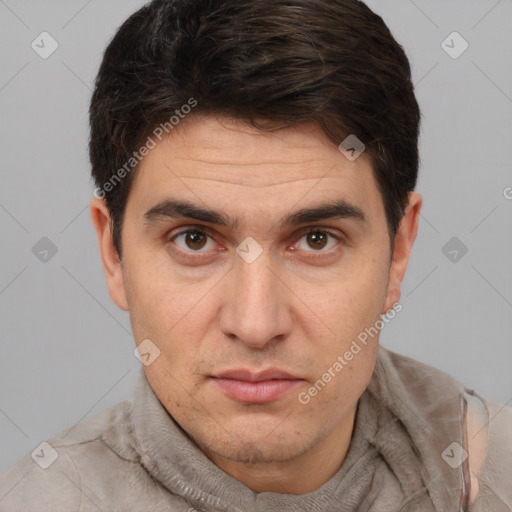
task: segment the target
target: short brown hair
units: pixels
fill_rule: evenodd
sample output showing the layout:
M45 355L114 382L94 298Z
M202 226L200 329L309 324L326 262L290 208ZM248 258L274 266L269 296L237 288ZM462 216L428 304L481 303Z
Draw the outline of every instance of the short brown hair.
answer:
M106 49L96 81L90 107L90 138L89 149L93 178L110 211L114 244L121 259L121 233L124 211L137 163L133 154L161 124L166 123L193 100L193 113L226 115L243 120L262 130L271 131L309 121L316 121L330 140L338 146L349 134L355 134L365 145L383 198L392 247L395 234L407 203L407 195L416 185L419 164L418 145L420 110L414 94L409 61L381 18L359 0L154 0L139 10L123 23Z

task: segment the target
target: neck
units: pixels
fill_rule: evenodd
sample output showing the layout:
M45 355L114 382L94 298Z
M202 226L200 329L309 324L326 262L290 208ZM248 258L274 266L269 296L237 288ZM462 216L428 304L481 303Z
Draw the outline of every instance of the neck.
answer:
M215 453L207 452L208 456L219 468L251 489L256 492L273 492L287 494L305 494L316 490L328 481L340 468L345 458L349 448L353 430L356 411L355 406L336 428L306 452L299 456L289 460L284 461L252 464L229 460Z

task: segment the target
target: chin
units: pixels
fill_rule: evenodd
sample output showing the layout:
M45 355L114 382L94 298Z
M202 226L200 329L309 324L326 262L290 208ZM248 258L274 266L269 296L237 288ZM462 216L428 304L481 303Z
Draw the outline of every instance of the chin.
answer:
M304 439L297 437L294 442L290 442L291 434L283 433L278 437L271 433L271 437L267 436L255 435L257 432L252 432L244 437L238 436L235 438L231 437L221 440L217 439L213 440L208 440L204 443L200 443L200 447L207 453L212 453L219 457L231 461L244 464L263 464L285 462L295 459L304 453L315 444L313 440L309 443Z

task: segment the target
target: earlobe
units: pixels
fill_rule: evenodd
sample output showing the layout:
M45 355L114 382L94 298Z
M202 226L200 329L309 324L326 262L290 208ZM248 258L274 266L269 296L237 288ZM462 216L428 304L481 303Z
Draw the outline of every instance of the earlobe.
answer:
M105 199L93 198L90 204L90 211L92 222L96 232L103 267L110 295L115 304L122 309L128 311L128 305L125 291L123 269L113 242L111 226L111 218Z
M416 238L417 234L422 203L422 198L420 194L416 192L409 192L409 200L395 237L395 245L392 260L390 267L387 293L383 314L390 310L399 301L401 294L401 283L404 278L413 244Z

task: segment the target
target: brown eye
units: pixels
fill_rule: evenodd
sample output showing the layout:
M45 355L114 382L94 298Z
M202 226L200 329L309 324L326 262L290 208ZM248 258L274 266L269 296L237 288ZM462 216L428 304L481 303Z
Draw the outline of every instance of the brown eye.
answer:
M197 250L201 249L205 246L207 241L207 237L203 234L199 232L194 231L190 231L185 234L185 242L188 248L193 250Z
M321 229L314 229L314 228L304 232L297 243L296 248L304 252L315 253L315 252L319 253L319 256L323 254L329 254L331 250L336 248L340 244L341 240L339 236L327 230Z
M306 235L308 244L312 249L318 250L322 249L327 245L328 241L328 234L320 231L311 232Z
M199 230L189 229L181 232L173 236L171 239L179 248L186 252L207 252L202 249L211 249L216 246L214 242L208 234Z

